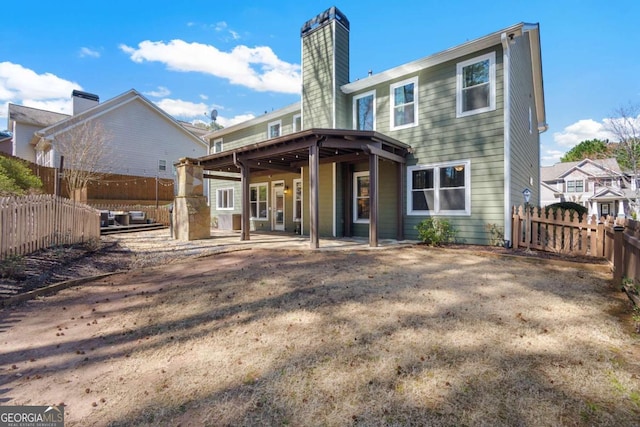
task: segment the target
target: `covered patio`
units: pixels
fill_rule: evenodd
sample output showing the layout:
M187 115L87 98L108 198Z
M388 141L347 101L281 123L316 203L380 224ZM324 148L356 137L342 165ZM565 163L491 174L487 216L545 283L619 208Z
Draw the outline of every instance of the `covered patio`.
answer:
M272 171L299 173L303 167L309 167L309 239L311 248L319 248L319 189L321 185L318 165L326 163L346 163L360 161L368 157L369 171L369 246L378 247L379 185L379 161L384 160L393 162L396 166L398 186L396 190L400 200L404 200L404 168L406 155L412 151L410 146L380 133L373 131L341 130L333 129L309 129L234 149L194 159L204 170L204 179L211 179L240 181L242 192L241 221L241 240L250 240L250 184L252 175L262 174ZM397 204L397 240L403 240L402 202Z

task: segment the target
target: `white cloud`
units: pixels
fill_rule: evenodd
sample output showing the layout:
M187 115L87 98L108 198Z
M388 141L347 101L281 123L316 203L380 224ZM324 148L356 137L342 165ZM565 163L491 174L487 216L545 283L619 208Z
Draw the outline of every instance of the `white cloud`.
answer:
M149 96L156 97L160 98L165 97L171 94L171 91L167 88L163 86L158 86L157 90L153 91L144 92L144 94Z
M82 47L79 52L79 56L82 57L87 57L98 58L101 56L100 52L91 49L87 47Z
M180 118L197 118L205 116L209 110L209 106L203 103L195 103L178 99L167 99L169 98L155 102L159 107L172 116Z
M66 80L49 73L38 74L32 70L10 62L0 62L0 101L5 101L18 102L24 100L45 101L43 100L71 99L71 92L75 89L82 90L81 86L75 82Z
M558 150L548 149L543 149L543 153L541 156L541 166L547 166L552 165L559 162L561 157L566 153Z
M230 33L234 41L240 39L240 35L236 31L230 30L229 31L229 35Z
M217 119L217 123L225 127L229 127L236 124L255 118L255 115L251 114L252 113L248 113L246 114L237 115L235 116L230 118L220 117L220 115Z
M553 138L556 143L561 146L570 148L585 140L590 140L595 138L600 139L615 139L606 129L604 123L595 121L591 119L583 119L564 128L563 132L556 132L553 134Z
M220 21L214 25L215 30L219 32L222 31L226 30L228 28L228 24L224 21Z
M180 40L173 40L169 43L161 42L153 42L148 40L139 43L137 49L121 44L120 49L129 55L131 60L138 63L146 61L162 62L171 70L185 72L199 72L226 79L232 84L244 86L257 91L268 91L295 94L299 93L301 84L300 68L299 64L291 64L280 60L270 48L265 46L252 48L242 45L238 45L230 52L222 52L214 46L197 43L190 43Z
M208 100L208 96L204 94L200 94L199 97L203 100Z

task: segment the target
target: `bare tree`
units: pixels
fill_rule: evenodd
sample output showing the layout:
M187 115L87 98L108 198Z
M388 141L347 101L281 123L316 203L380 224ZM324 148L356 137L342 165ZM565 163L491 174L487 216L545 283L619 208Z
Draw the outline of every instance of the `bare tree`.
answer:
M617 108L611 118L606 120L606 128L618 142L618 160L622 167L627 169L630 172L632 181L631 188L635 190L632 196L627 198L632 212L636 218L640 211L640 190L637 185L639 176L640 162L640 104L631 104Z
M77 200L90 182L100 180L104 174L111 171L115 162L110 144L111 136L99 121L84 121L76 125L54 137L53 144L54 148L60 156L64 156L64 175L69 196Z

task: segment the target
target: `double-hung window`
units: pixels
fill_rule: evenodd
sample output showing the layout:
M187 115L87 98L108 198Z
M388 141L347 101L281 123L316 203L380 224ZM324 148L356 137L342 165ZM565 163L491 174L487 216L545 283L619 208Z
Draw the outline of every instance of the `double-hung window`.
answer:
M216 206L218 210L232 210L234 207L234 192L233 188L225 188L223 189L217 189L216 196Z
M223 149L223 139L217 139L215 140L214 140L212 148L212 153L220 153Z
M268 202L267 204L268 184L266 183L261 183L257 184L250 184L250 215L251 219L260 220L268 220Z
M375 119L375 91L371 91L353 97L353 128L356 130L376 130Z
M293 132L297 132L302 130L302 127L301 114L297 114L293 116Z
M567 188L567 192L584 192L584 181L582 180L568 180L567 182L566 180Z
M418 77L414 77L394 84L390 86L391 108L390 115L391 119L390 130L396 130L411 127L418 124Z
M354 173L354 195L353 220L357 223L368 223L369 221L369 177L369 171L365 172L360 172Z
M408 167L408 176L409 196L407 200L407 211L409 215L470 215L471 211L470 184L470 161L451 162L434 165Z
M491 53L462 62L457 64L457 117L462 117L496 109L496 83L495 60L495 51Z
M281 130L282 125L281 120L280 120L268 123L268 139L274 138L278 137L282 135L282 128Z
M158 171L161 172L165 172L167 169L167 161L165 160L160 159L158 162Z

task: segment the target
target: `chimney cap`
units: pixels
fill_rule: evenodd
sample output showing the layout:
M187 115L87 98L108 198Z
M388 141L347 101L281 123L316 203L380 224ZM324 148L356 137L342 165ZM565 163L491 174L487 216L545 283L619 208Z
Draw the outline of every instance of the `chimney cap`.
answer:
M332 7L321 13L315 17L305 23L302 27L301 32L301 36L303 36L312 30L333 19L337 20L339 22L349 31L350 26L349 22L345 15L336 7L332 5Z
M77 90L73 90L72 93L72 97L84 98L85 99L93 101L99 102L99 96L95 94L90 93Z

